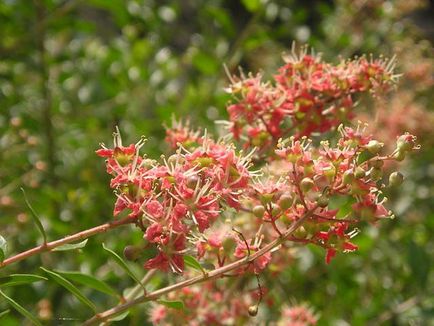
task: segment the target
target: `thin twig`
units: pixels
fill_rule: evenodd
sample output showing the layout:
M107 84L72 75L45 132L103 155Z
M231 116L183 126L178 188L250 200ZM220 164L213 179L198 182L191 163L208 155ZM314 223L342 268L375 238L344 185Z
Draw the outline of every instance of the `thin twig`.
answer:
M0 262L0 269L11 264L28 258L35 255L39 254L43 252L50 251L55 248L65 244L81 240L86 239L94 235L105 232L123 225L135 223L135 220L128 217L126 218L97 226L57 240L43 244L23 252L4 260L3 262Z

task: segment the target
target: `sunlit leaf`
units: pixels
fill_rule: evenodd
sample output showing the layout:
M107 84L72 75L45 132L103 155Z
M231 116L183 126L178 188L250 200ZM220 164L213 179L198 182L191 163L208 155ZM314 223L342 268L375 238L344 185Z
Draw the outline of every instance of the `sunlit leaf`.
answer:
M95 312L96 312L96 306L87 298L83 295L81 291L70 282L62 276L59 274L53 271L51 271L42 267L39 267L44 271L56 282L70 292L81 302L90 308Z
M20 188L22 192L26 203L30 210L32 214L31 214L36 225L43 237L45 243L47 242L47 238L46 233L42 224L40 218L36 212L31 205L27 197L24 189L22 188Z
M161 300L156 301L160 304L161 304L170 308L181 310L185 309L184 308L184 303L181 301L173 301Z
M88 241L88 239L86 239L83 241L78 243L72 244L66 244L55 248L51 251L66 251L70 250L79 249L85 247Z
M63 276L73 282L75 282L89 287L101 292L115 297L119 297L119 295L114 289L104 282L90 275L84 274L79 272L71 271L62 271L56 270L55 272Z
M41 322L31 313L14 300L8 296L3 292L0 289L0 295L3 296L10 305L21 314L30 320L33 324L38 326L42 326Z
M194 269L201 271L203 271L203 269L199 262L193 257L188 255L183 256L184 260L185 265L186 265Z
M0 277L0 287L14 286L18 285L31 283L44 280L47 280L47 278L38 275L30 274L11 274L11 275Z

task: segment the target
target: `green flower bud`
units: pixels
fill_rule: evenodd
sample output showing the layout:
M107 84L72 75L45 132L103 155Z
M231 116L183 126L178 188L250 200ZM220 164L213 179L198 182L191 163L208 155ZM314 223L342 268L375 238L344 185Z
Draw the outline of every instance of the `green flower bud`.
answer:
M131 246L131 245L125 247L123 253L125 258L130 261L135 261L140 257L142 253L142 249L140 247L136 246Z
M372 140L366 145L366 149L371 153L375 155L378 154L384 145L384 143L379 142L376 140Z
M257 315L258 311L258 307L257 305L253 305L249 307L248 310L248 314L253 317Z
M282 210L280 206L274 203L272 205L272 215L275 216L279 214Z
M317 200L317 202L318 206L323 208L328 206L329 202L329 197L325 195L321 195Z
M403 161L405 159L406 153L406 152L400 149L399 148L398 152L396 152L393 156L393 158L397 161Z
M382 170L379 168L372 168L370 172L370 176L372 180L377 181L381 179L383 174Z
M355 170L354 174L357 179L363 178L365 175L366 174L364 169L360 167L357 167Z
M292 206L293 200L292 196L288 194L283 194L280 198L278 202L278 204L282 210L285 210Z
M262 218L264 216L265 210L264 206L262 205L258 205L254 207L252 211L255 216L259 218Z
M346 185L351 184L353 181L355 177L353 172L349 170L348 170L344 172L343 177L343 183Z
M390 174L389 179L389 186L394 187L401 185L403 183L404 177L400 172L394 172Z
M306 177L307 178L302 179L300 183L300 187L303 192L305 193L312 189L314 185L314 181L310 178Z

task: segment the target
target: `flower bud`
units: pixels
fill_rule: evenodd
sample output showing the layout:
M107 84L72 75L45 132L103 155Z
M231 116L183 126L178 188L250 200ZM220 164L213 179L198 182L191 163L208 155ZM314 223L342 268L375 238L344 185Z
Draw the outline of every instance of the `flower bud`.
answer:
M306 177L307 178L302 179L300 183L300 187L303 192L305 193L312 189L314 185L314 181L310 178Z
M405 151L403 152L409 151L413 149L415 145L416 137L407 133L403 135L402 135L397 138L397 147L399 151Z
M280 206L274 203L272 205L272 215L275 216L279 214L282 210Z
M359 167L358 166L355 170L354 174L357 179L363 178L365 175L365 170L363 168Z
M136 261L141 255L142 251L140 247L130 245L125 247L123 253L125 258L130 261Z
M376 140L372 140L366 145L366 149L371 153L375 155L379 153L381 149L384 145L384 143L379 142Z
M401 185L403 183L404 177L400 172L394 172L390 174L389 179L389 186L393 187Z
M321 195L317 200L317 202L318 206L324 208L328 206L329 202L329 197L325 195Z
M257 305L253 305L249 307L248 310L248 314L253 317L257 315L258 311L258 307Z
M346 185L351 184L353 182L354 178L355 177L353 172L350 170L348 170L344 172L343 177L343 183Z
M381 179L382 177L383 172L382 171L380 168L372 168L370 172L370 176L372 180L377 181Z
M264 216L265 210L264 206L262 205L258 205L254 207L252 211L255 216L259 218L262 218Z
M406 153L406 152L402 150L398 150L393 156L393 158L397 161L403 161L405 159Z
M292 206L293 200L292 196L288 194L283 194L280 198L278 202L278 204L282 210L285 210Z

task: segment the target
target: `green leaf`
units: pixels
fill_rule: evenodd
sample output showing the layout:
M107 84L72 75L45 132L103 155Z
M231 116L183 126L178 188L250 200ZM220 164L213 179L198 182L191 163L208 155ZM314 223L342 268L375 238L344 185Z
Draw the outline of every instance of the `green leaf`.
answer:
M47 237L43 226L40 220L40 218L37 214L36 212L31 205L27 197L24 189L22 188L20 188L22 192L26 203L30 210L31 210L33 219L43 237L45 244L47 241Z
M115 297L119 297L120 296L114 289L104 282L90 275L84 274L79 272L71 271L62 271L56 270L55 272L63 276L71 281L84 285L101 292Z
M102 245L104 250L106 250L112 257L121 268L124 269L127 274L135 281L140 285L141 285L144 290L145 288L139 279L133 272L127 264L120 256L110 249L106 247L104 243Z
M81 291L70 282L62 276L59 274L53 271L51 271L42 267L39 267L44 271L55 281L60 285L70 292L81 302L86 305L90 308L95 312L96 312L96 306L87 298L83 295Z
M0 295L4 297L9 304L20 313L31 321L34 325L41 326L42 326L41 322L32 314L23 307L18 303L4 293L0 290ZM4 314L4 313L5 312L1 313Z
M261 6L260 0L242 0L242 2L246 9L251 12L256 12Z
M0 312L0 319L4 316L8 314L10 311L8 308L7 310L6 310L2 312Z
M200 264L193 256L186 255L182 258L184 258L184 264L194 269L201 271L203 271L203 267Z
M108 319L108 321L120 321L127 317L127 316L129 313L129 311L126 311L112 318Z
M7 248L7 242L1 235L0 237L0 262L4 262L3 261L6 256Z
M38 275L30 274L13 274L4 277L0 277L0 287L14 286L18 285L31 283L44 280L47 280L47 278Z
M78 243L72 244L66 244L55 248L51 251L66 251L70 250L79 249L85 247L88 241L88 239L86 239L83 241Z
M161 300L157 300L158 303L166 306L170 308L181 310L185 309L184 308L184 305L182 301L173 301Z

